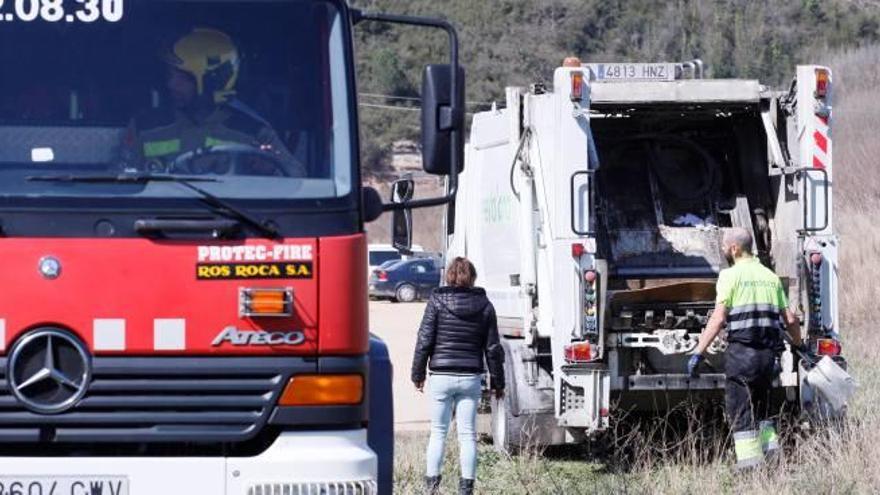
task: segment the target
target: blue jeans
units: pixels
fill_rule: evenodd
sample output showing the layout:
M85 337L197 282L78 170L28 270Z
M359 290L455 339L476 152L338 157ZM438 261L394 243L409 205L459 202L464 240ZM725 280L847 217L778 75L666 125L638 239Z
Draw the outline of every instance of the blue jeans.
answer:
M445 441L454 410L457 421L457 428L460 450L461 478L475 479L477 462L476 433L476 420L477 408L481 395L481 375L458 375L430 374L429 383L431 399L431 432L427 450L427 476L439 476L442 469Z

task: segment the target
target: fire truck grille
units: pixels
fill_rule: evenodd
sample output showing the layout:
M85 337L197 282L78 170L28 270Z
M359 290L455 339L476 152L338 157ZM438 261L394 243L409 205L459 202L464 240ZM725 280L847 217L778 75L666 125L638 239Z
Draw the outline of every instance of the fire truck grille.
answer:
M6 358L0 359L0 442L28 443L39 442L71 443L78 442L139 443L147 442L166 443L182 442L193 443L242 442L255 437L266 424L283 385L292 374L307 365L299 358L115 358L97 357L93 359L93 374L85 396L71 409L55 414L42 414L31 411L10 391Z

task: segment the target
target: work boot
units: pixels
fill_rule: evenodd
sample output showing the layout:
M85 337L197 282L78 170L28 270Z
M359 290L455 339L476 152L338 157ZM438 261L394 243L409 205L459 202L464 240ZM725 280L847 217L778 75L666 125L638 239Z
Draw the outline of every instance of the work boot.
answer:
M426 492L427 495L440 495L441 476L440 475L436 476L425 476Z
M475 480L471 479L461 478L459 488L459 495L472 495L474 490L474 486Z
M762 449L758 431L754 430L748 430L734 433L734 444L736 459L735 469L739 471L756 467L764 463L764 454Z
M759 434L762 450L764 453L767 460L771 461L776 459L780 451L778 436L774 422L771 420L760 421L759 428Z

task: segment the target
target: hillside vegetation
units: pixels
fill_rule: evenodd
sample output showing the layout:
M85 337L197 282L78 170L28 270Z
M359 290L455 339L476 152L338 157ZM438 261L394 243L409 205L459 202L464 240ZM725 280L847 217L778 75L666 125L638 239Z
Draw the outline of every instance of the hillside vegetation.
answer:
M865 0L501 0L354 0L352 5L367 10L448 18L459 30L462 62L467 72L467 97L469 111L485 110L493 101L503 101L504 86L546 82L565 56L576 55L587 61L680 61L700 58L706 63L709 76L758 78L769 85L783 85L791 78L797 63L815 59L815 54L869 45L880 40L880 4ZM447 55L444 35L420 28L400 27L368 22L357 26L356 37L363 145L363 162L370 173L378 174L391 171L390 152L393 141L418 138L418 101L422 67L427 63L442 63Z
M880 1L874 0L615 0L352 0L353 5L366 10L441 17L451 20L459 30L462 62L466 68L468 112L486 110L493 101L503 103L504 86L546 82L565 56L576 55L587 61L676 61L700 58L706 63L708 77L752 77L780 88L788 83L796 64L821 62L841 70L846 62L877 63L877 57L866 55L859 59L821 55L856 50L880 41ZM364 22L356 27L362 158L368 180L380 186L399 174L399 156L392 153L394 142L419 140L419 97L421 70L425 63L442 63L447 55L444 35L423 29ZM430 208L414 212L414 240L428 249L438 251L442 243L443 208ZM390 214L367 226L373 242L388 242ZM870 92L873 79L850 81L843 75L836 80L837 89ZM419 180L416 193L424 197L440 193L439 181L427 177ZM865 142L849 149L835 148L844 162L863 158ZM854 179L847 189L866 190L866 183ZM853 111L864 115L869 109L854 104ZM841 123L835 131L846 134L848 123Z

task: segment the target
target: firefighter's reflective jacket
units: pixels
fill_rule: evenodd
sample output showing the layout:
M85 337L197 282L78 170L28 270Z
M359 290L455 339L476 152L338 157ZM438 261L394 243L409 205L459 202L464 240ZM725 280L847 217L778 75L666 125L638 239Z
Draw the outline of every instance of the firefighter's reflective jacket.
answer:
M277 134L267 122L252 112L231 104L224 104L219 106L204 119L196 119L180 111L169 109L155 109L139 116L132 120L124 144L125 162L140 164L157 161L167 164L183 153L225 144L244 144L278 155L281 162L288 164L288 175L297 176L305 175L302 165L295 160Z

